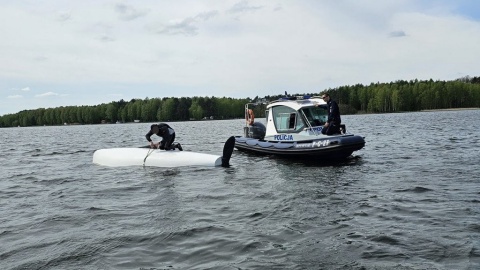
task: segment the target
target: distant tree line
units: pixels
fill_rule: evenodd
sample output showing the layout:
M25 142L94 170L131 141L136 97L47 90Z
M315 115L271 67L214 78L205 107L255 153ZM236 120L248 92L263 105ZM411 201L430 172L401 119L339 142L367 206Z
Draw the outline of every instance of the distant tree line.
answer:
M214 119L230 119L244 117L244 105L251 99L242 99L207 97L179 98L171 97L169 98L155 98L133 99L128 102L123 100L92 106L70 106L44 109L26 110L13 114L8 114L0 117L0 127L32 126L41 125L86 124L91 124L124 122L133 122L137 120L144 122L169 121L176 121L199 120L207 117Z
M359 84L351 86L343 86L336 88L326 90L337 102L345 108L344 112L354 113L358 112L365 113L382 113L414 111L438 109L480 107L480 77L466 77L452 81L414 80L407 81L403 80L389 83L372 83L367 86Z
M92 106L72 106L21 111L17 113L0 116L0 127L5 127L72 124L89 124L142 121L143 122L200 120L205 118L214 119L231 119L244 117L244 107L246 103L258 103L254 110L256 117L265 117L265 103L260 101L273 101L284 95L271 96L240 99L209 97L177 98L173 97L165 98L151 98L114 101L109 103ZM480 77L465 77L451 81L416 80L406 81L402 80L388 83L372 83L366 86L359 84L328 89L321 92L328 92L339 104L342 114L403 112L436 109L480 107ZM319 95L320 93L312 93L308 95Z

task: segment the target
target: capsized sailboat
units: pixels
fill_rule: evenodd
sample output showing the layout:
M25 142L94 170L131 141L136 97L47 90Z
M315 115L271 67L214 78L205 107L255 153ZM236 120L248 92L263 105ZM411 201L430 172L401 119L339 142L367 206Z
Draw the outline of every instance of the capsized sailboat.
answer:
M167 167L196 166L217 167L215 166L229 167L229 163L235 144L235 138L232 136L225 142L222 156L210 154L187 151L180 151L172 150L168 151L156 149L142 148L120 148L100 149L95 151L93 155L93 163L99 165L112 167L129 166L144 166Z

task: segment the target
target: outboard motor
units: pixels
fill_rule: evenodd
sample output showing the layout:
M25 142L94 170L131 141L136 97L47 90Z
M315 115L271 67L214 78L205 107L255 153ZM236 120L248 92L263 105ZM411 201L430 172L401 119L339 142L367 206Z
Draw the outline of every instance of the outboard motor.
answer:
M244 137L249 138L260 139L260 140L264 138L266 133L266 128L262 123L258 122L254 122L253 124L247 127L244 127Z

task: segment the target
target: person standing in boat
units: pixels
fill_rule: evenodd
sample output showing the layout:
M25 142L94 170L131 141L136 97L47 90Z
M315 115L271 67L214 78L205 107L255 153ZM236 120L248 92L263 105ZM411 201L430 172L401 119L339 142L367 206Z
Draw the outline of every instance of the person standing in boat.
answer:
M180 143L173 144L173 143L175 139L175 132L173 128L171 128L168 124L162 123L158 123L160 124L155 124L151 125L150 131L146 134L146 138L149 142L151 148L158 148L164 150L173 150L177 147L180 151L184 151L183 150L181 146ZM163 138L162 139L159 143L154 143L150 137L154 134Z
M340 133L340 126L341 122L340 111L337 103L333 100L331 98L328 93L326 93L322 95L322 99L326 102L327 102L328 110L328 118L322 129L322 134L331 135Z

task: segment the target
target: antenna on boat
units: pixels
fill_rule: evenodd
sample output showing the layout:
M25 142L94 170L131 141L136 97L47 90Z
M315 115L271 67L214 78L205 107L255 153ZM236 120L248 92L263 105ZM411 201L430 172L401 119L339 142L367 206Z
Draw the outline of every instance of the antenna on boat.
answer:
M295 100L296 98L297 97L291 96L289 98L287 91L285 91L285 96L280 98L279 100Z

